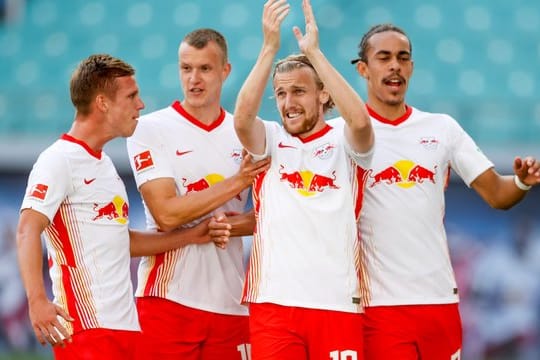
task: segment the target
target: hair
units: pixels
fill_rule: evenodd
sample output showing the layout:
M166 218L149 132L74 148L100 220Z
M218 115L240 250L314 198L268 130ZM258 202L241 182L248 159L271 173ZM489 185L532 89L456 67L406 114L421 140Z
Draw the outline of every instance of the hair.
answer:
M286 73L296 69L299 69L305 67L311 68L313 71L315 81L318 89L321 90L324 88L324 84L320 78L312 64L306 56L302 54L295 54L287 56L286 58L277 61L275 65L273 70L272 79L274 79L276 74L281 73ZM326 113L330 110L334 108L335 104L330 95L328 100L323 106L323 113Z
M372 36L376 34L390 31L399 33L405 36L409 40L409 44L411 55L412 53L412 44L408 36L404 30L394 25L389 23L373 25L363 36L358 46L358 58L351 60L351 64L354 64L360 61L367 63L367 59L366 55L369 48L369 41Z
M223 54L223 63L228 63L228 52L227 43L225 37L219 32L213 29L207 28L202 28L193 31L189 33L183 38L182 42L186 43L191 46L200 49L206 47L208 43L212 41L216 43L221 50Z
M118 86L115 80L119 77L130 76L134 75L135 71L133 67L120 59L107 54L95 54L81 61L72 75L70 82L70 94L72 103L79 113L86 115L90 112L90 105L98 93L102 92L114 99Z

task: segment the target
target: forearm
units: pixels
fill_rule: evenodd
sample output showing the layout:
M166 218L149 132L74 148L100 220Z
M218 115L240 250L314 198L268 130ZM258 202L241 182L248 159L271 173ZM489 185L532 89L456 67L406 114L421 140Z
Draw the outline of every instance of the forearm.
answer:
M43 278L43 273L42 269L43 263L43 251L42 251L40 235L32 235L23 231L18 233L17 237L18 257L19 267L22 280L26 293L29 304L40 301L47 300L47 296Z
M150 210L160 229L164 231L169 231L177 228L201 217L213 211L242 192L245 188L251 185L243 180L240 176L234 175L201 191L193 192L180 196L173 194L166 199L152 200L152 194L143 195Z
M254 231L256 222L255 223L255 219L254 212L250 210L250 212L234 216L228 218L231 225L230 234L231 237L252 235Z
M264 138L264 126L257 118L264 93L271 71L273 62L277 51L271 48L264 47L261 51L255 65L242 86L237 98L234 114L235 129L240 140L246 149L255 154L260 154L264 152L265 145Z
M207 229L205 224L200 224L193 228L183 228L168 232L153 232L130 230L130 253L132 257L149 256L158 254L183 247L192 244L199 244L209 242L210 238L207 231L203 232L199 230L204 226L205 230Z
M527 192L520 189L515 185L513 177L509 175L501 176L493 169L489 169L478 177L471 183L471 187L478 192L478 193L487 204L493 208L504 210L509 209L523 199Z
M332 65L324 55L319 48L310 51L306 54L317 72L326 89L332 97L337 109L347 124L347 137L354 150L360 152L366 152L371 148L374 138L369 115L366 109L365 104L361 98L345 79Z

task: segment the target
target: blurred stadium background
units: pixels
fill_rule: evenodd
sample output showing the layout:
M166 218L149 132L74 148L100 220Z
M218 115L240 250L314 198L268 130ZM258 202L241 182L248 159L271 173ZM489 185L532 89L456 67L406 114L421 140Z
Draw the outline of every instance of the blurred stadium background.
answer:
M260 14L264 1L129 0L0 0L0 211L0 359L49 359L51 352L35 343L27 321L25 298L18 275L14 238L18 211L28 173L39 152L70 127L74 112L69 99L69 77L78 62L91 53L106 52L122 58L137 67L137 77L146 106L144 113L158 109L181 97L177 72L177 45L187 32L200 27L213 27L227 36L233 70L224 89L223 106L232 112L236 93L256 58L261 41ZM531 154L540 159L540 3L536 1L479 0L475 1L397 0L312 0L320 31L321 46L332 62L364 97L366 88L348 61L355 57L360 36L373 24L390 21L405 29L412 41L415 70L408 95L408 103L421 109L452 114L472 136L501 172L510 172L514 156ZM522 203L507 212L492 211L455 177L448 189L446 218L452 255L462 296L461 306L465 331L464 359L540 359L540 192L535 188ZM107 147L129 188L131 203L131 226L142 228L144 224L140 200L132 181L123 140L116 140ZM284 25L281 56L298 51L290 27L304 24L299 0L290 0L292 11ZM263 118L278 118L273 101L267 100L260 111Z

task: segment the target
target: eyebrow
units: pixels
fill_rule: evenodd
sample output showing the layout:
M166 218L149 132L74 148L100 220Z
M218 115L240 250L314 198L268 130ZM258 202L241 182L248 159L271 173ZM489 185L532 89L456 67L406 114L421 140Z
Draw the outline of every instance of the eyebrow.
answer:
M391 51L385 50L380 50L374 54L375 56L382 55L391 55L392 53ZM406 50L402 50L397 53L399 55L409 55L411 54L410 51Z

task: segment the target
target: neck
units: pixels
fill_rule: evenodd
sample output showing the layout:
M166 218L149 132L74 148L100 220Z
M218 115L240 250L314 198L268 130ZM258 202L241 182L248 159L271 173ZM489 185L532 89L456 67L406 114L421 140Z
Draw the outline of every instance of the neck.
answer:
M89 148L96 152L102 151L103 147L107 142L113 138L104 132L104 129L101 129L95 126L95 122L91 119L77 116L74 121L68 133L68 134L77 139L87 144Z
M406 112L406 104L403 102L393 105L380 102L376 101L372 101L368 100L367 105L376 112L380 116L391 121L396 120L402 117Z

